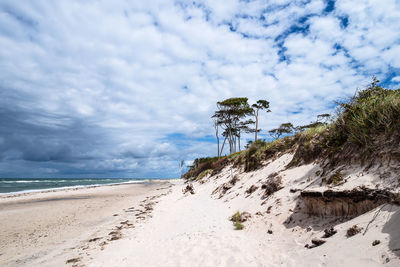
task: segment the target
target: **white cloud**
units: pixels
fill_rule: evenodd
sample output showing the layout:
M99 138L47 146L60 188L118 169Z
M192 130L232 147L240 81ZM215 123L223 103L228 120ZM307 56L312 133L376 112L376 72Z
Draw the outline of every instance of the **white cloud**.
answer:
M304 4L297 1L208 1L197 3L186 1L174 3L160 0L149 4L144 1L99 1L82 3L78 1L58 1L51 4L28 2L2 1L0 8L0 102L3 108L24 114L28 113L38 127L72 127L70 121L78 121L85 125L77 135L57 138L56 133L47 133L60 144L70 148L71 162L83 155L89 159L79 159L70 164L50 161L35 165L27 161L30 168L59 170L60 175L72 168L73 173L105 173L109 170L119 171L119 175L178 175L178 161L215 153L214 145L203 138L212 138L213 130L210 119L217 101L234 96L248 96L252 103L261 97L270 101L272 111L261 119L261 129L268 130L287 120L298 124L307 123L318 114L328 112L333 100L353 93L356 88L366 84L372 73L379 75L390 67L398 68L400 64L398 31L400 24L398 2L389 0L385 5L372 1L336 1L335 10L328 14L324 14L325 3L321 0ZM15 148L6 147L8 130L0 128L0 137L6 141L0 144L0 158L24 153ZM0 170L16 168L21 161L0 161ZM34 132L21 130L29 140L47 141ZM341 25L344 17L348 17L348 27Z

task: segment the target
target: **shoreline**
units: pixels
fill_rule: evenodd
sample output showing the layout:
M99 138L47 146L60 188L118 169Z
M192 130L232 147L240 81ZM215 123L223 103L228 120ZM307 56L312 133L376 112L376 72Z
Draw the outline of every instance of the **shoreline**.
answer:
M104 184L80 185L72 186L57 187L53 188L35 189L29 190L16 191L12 192L0 193L0 199L3 198L15 197L36 193L57 192L67 190L73 190L73 191L81 189L90 188L95 188L105 186L114 186L128 184L141 184L152 183L156 181L174 181L182 179L180 178L173 178L167 179L160 178L156 179L148 179L136 180L132 180L125 182L116 183Z
M90 250L101 250L110 243L126 235L131 230L147 218L149 211L143 210L141 219L135 214L133 208L141 211L143 206L154 202L159 198L167 194L175 182L170 180L156 180L149 184L141 183L129 183L94 186L79 188L68 188L46 191L22 193L6 196L0 196L0 224L2 228L0 235L0 266L56 266L65 265L68 260L88 256ZM117 234L109 235L110 231Z

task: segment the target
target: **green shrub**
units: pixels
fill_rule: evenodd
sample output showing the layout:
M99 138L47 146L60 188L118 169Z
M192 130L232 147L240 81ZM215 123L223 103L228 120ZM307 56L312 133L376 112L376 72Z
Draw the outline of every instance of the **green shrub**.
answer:
M344 178L342 173L339 170L337 171L327 179L327 184L330 184L337 185L342 182Z
M189 180L193 180L197 177L204 171L210 169L214 169L214 164L219 160L218 157L208 157L204 158L199 158L195 159L193 164L188 171L183 176L183 178Z
M398 139L400 128L400 90L395 90L385 89L379 86L377 80L374 80L365 90L358 92L356 96L341 104L338 118L335 124L336 135L340 138L342 142L348 142L371 151L375 149L373 144L380 136L391 137L395 134Z
M198 175L196 179L196 181L200 180L206 176L212 173L213 170L212 169L209 169L205 170Z
M278 139L271 142L267 142L258 140L249 147L241 156L239 160L238 164L244 164L244 170L247 172L255 170L262 166L262 162L271 158L277 155L278 153L287 151L287 150L292 148L294 144L294 138L289 136L279 139Z
M379 86L378 82L375 78L372 83L364 90L360 91L353 97L339 104L336 120L330 124L311 128L295 135L298 145L296 152L292 160L287 166L290 167L311 162L318 158L331 158L331 164L334 165L350 159L363 160L372 157L377 150L382 151L383 146L396 143L400 140L400 90L385 89Z
M234 222L242 220L241 219L241 215L239 211L238 211L233 215L231 216L230 220Z
M235 230L242 230L244 227L242 223L238 221L237 220L234 224Z
M244 227L242 223L241 222L242 220L242 216L240 212L238 211L233 215L231 216L230 220L232 221L235 228L235 230L242 230Z

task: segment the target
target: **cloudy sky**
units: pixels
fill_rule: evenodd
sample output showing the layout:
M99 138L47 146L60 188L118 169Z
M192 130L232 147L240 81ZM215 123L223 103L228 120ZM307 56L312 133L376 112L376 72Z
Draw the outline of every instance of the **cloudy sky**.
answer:
M261 99L270 100L272 112L261 116L262 137L266 138L267 131L283 122L308 123L319 114L332 111L334 101L353 94L356 89L365 86L374 74L389 88L400 88L400 0L343 0L333 1L265 0L261 1L219 0L191 1L153 0L76 1L72 0L45 1L35 0L28 1L0 0L0 177L176 177L180 175L179 161L216 154L215 138L210 117L215 110L217 101L236 96L247 96L251 102Z

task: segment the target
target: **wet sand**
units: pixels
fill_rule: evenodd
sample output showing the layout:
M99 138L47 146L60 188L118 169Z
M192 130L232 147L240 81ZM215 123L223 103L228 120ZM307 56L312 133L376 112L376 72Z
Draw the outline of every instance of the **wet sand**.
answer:
M151 201L167 193L171 184L165 181L159 181L149 184L127 184L108 186L101 186L92 188L66 189L48 192L36 192L0 197L0 266L54 266L65 265L68 260L71 265L79 266L80 257L90 257L90 251L102 249L110 242L122 237L129 228L134 228L137 221L145 218L147 210L142 211L140 219L138 215L140 208ZM113 236L108 234L115 229Z

